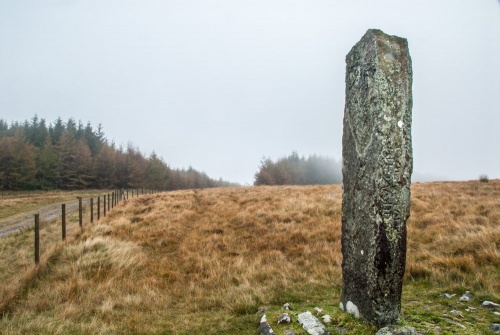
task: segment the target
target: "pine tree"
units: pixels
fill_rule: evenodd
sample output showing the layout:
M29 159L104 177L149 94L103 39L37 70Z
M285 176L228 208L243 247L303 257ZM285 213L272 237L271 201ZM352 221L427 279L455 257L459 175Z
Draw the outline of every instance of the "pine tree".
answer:
M275 185L275 181L273 180L273 176L272 167L274 164L270 158L266 158L264 157L261 161L260 165L259 170L255 175L255 179L254 184L255 186L266 185Z
M57 168L58 155L56 150L52 144L51 136L47 134L44 146L38 149L36 157L37 167L37 173L36 177L38 186L43 189L52 189L56 187L58 179Z
M117 154L115 148L112 146L106 145L101 148L95 160L94 167L95 165L95 176L96 174L95 186L98 188L112 188L116 179L116 156Z
M10 137L0 137L0 184L3 189L33 189L36 185L36 165L34 147L26 142L26 139L21 129L18 129L15 135Z
M144 187L146 180L146 168L147 164L146 160L140 151L129 144L127 150L127 161L128 181L127 185L135 188Z
M78 172L79 171L77 155L78 155L77 148L77 140L74 132L64 132L59 139L57 146L58 155L57 168L58 179L57 186L62 189L76 189L80 188Z
M90 150L92 157L94 157L98 154L101 147L101 140L97 134L94 131L90 123L91 122L88 122L85 128L84 133L85 140Z
M146 172L146 187L153 189L167 189L168 183L168 171L169 169L166 163L153 152L150 156L147 163Z
M24 128L25 128L25 134L27 141L35 147L40 148L45 145L45 141L48 134L48 130L44 119L39 119L36 113L29 124L26 120Z
M294 151L290 156L279 159L276 163L268 158L263 159L259 167L259 171L255 174L254 185L287 185L291 184L295 185L316 184L332 184L341 182L341 168L339 163L332 159L314 155L309 157L306 161L305 157L300 158L297 152Z
M53 125L49 127L49 132L51 136L52 141L52 145L54 145L54 146L58 143L60 138L64 132L65 132L66 128L61 118L59 116L58 118L54 123Z
M128 181L129 176L128 155L124 152L121 146L115 153L115 178L113 182L114 186L120 188L136 187L138 186L133 186L129 184L129 179Z

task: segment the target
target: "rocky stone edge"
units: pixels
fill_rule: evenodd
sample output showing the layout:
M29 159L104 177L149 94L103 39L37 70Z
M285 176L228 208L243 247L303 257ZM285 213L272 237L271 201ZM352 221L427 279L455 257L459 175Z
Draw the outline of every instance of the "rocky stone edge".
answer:
M313 309L315 315L309 310L302 313L293 313L293 315L306 332L311 335L331 335L330 331L326 328L325 324L331 324L332 320L330 314L324 314L324 310L318 306ZM390 325L379 329L375 335L422 335L415 327L395 325ZM272 335L276 334L267 320L266 312L270 309L264 306L257 311L256 315L262 315L258 329L260 335ZM279 315L275 324L289 324L293 322L292 313L293 308L289 303L285 303L281 308L284 312ZM495 315L500 316L500 304L495 302L485 300L480 305L484 308L491 309ZM475 299L470 291L466 291L463 295L458 298L458 302L463 303L471 302ZM500 323L493 323L488 328L495 334L500 334ZM448 299L453 299L457 294L442 293L440 297ZM450 310L449 314L454 315L463 316L461 311L455 310ZM342 327L336 328L336 332L342 334L348 331ZM293 330L287 329L284 332L285 335L296 335ZM478 309L469 305L464 312L471 312ZM463 328L464 326L457 322L456 323L457 326ZM449 319L450 322L454 320Z

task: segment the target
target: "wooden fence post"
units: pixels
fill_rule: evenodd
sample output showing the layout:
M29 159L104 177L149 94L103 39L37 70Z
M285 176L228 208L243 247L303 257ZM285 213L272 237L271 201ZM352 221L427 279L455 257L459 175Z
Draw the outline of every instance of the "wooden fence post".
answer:
M112 192L112 209L114 207L115 203L115 192Z
M65 240L66 238L66 208L65 204L62 204L61 208L62 224L62 240Z
M126 198L128 201L129 195L129 191L127 187L126 194Z
M106 200L106 195L104 195L103 198L103 215L105 218L106 214L107 205Z
M78 197L79 203L79 224L80 228L82 228L83 222L83 213L82 202L82 198L80 197Z
M40 260L40 233L39 218L39 214L35 214L34 216L35 224L35 229L34 252L35 264L39 264Z
M109 212L111 207L110 202L110 194L109 193L107 194L108 200L108 205L107 203L108 207L108 212Z
M90 222L93 223L94 219L94 213L93 198L90 198Z
M97 199L98 200L97 203L97 219L99 222L100 218L100 196L98 196Z

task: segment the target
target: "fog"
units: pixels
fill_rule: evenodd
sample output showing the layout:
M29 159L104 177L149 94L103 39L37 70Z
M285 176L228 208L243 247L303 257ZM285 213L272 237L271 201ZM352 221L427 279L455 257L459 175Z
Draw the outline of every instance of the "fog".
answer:
M125 146L130 140L146 154L154 151L173 167L193 167L213 177L251 185L263 156L275 159L296 151L305 156L315 154L340 159L345 86L345 55L369 28L378 28L389 34L407 38L413 63L413 118L414 180L459 180L478 179L480 174L500 179L500 115L499 111L500 73L500 2L493 0L394 1L342 1L310 0L306 1L150 0L48 0L44 1L0 0L0 117L10 122L31 119L35 114L51 123L58 117L102 125L107 138Z

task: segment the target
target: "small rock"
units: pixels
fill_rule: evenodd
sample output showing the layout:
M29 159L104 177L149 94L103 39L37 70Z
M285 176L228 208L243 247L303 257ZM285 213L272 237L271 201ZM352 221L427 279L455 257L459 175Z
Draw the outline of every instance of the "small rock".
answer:
M296 335L294 331L289 329L286 329L284 333L286 335Z
M343 327L337 327L336 329L339 334L344 334L348 332L347 328Z
M500 324L491 324L489 328L495 333L500 333Z
M453 297L457 294L452 294L444 293L439 296L443 297L448 298L448 299Z
M291 318L289 314L288 313L284 313L280 315L279 314L277 323L280 324L287 324L291 323Z
M465 302L469 302L473 300L473 297L471 293L469 292L471 291L466 291L460 298L459 300Z
M269 308L265 306L261 306L256 313L256 315L263 314L267 311L269 310Z
M402 326L391 325L383 328L379 329L375 335L418 335L421 334L417 332L414 327Z
M259 328L258 327L259 333L259 335L271 335L275 334L273 330L269 324L267 322L266 315L263 315L260 321Z
M500 304L492 302L493 301L483 301L481 305L484 307L489 308L500 308Z
M293 310L293 309L289 303L285 303L282 307L283 310Z
M314 309L316 313L316 315L319 315L323 313L323 309L318 307L315 307Z
M322 318L323 322L328 323L328 324L331 323L332 319L331 321L331 316L327 314L328 315L323 315Z
M469 312L477 310L477 308L470 306L468 306L468 308L464 310L468 312Z
M348 301L346 305L346 311L351 314L355 316L355 318L359 319L360 315L359 311L356 305L350 301Z
M451 310L450 313L451 314L457 315L461 317L463 317L463 316L462 312L461 312L457 310Z
M500 312L496 311L494 311L493 314L496 314L494 315L500 316Z
M298 319L299 322L307 333L311 335L331 335L331 334L326 328L310 311L306 311L306 312L299 314Z

